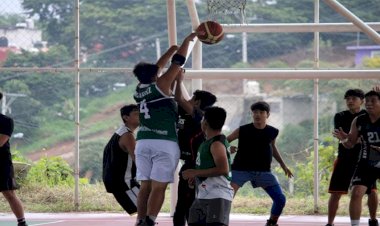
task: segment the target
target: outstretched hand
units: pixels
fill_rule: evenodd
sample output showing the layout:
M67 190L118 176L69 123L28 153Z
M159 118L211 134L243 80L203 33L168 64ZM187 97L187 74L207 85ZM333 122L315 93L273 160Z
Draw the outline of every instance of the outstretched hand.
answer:
M187 41L193 41L194 39L197 35L194 31L193 33L191 33L184 39Z
M344 132L342 128L340 126L339 129L335 129L332 133L333 136L340 140L340 141L348 138L348 134Z

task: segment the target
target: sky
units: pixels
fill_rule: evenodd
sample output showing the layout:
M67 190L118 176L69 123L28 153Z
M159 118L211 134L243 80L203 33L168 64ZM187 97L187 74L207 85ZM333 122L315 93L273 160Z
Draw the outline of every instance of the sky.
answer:
M21 0L1 0L0 3L0 14L17 14L22 12L21 4Z

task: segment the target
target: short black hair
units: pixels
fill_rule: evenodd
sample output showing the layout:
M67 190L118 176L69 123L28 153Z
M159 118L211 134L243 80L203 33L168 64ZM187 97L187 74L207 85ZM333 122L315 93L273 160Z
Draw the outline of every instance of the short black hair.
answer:
M351 89L347 90L344 96L344 99L346 99L351 96L361 98L359 99L364 99L364 94L363 90L359 89Z
M221 130L225 122L226 117L227 113L226 112L223 108L219 107L209 107L205 109L204 116L204 120L207 121L207 122L211 129L216 130Z
M372 90L368 92L363 96L366 98L370 96L377 96L380 101L380 92L379 92Z
M2 100L3 96L2 92L0 92L0 100Z
M266 111L269 115L270 110L270 106L267 102L263 101L259 101L251 105L251 108L250 106L251 111L257 110Z
M120 115L123 121L124 121L123 116L129 116L132 111L137 111L139 110L137 105L135 104L131 104L123 106L120 110Z
M196 90L193 94L195 100L201 100L200 109L203 110L207 107L209 107L213 105L217 100L216 96L211 93L207 91L200 90Z
M137 78L140 83L144 84L148 84L152 82L152 78L157 75L159 69L158 65L144 62L141 62L136 65L135 66L133 72L134 74Z

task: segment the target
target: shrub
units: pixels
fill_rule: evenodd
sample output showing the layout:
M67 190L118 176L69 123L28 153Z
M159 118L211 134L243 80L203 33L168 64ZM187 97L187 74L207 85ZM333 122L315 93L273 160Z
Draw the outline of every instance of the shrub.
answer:
M73 186L74 184L73 170L72 170L67 162L60 157L43 157L31 167L27 177L27 182L32 183L37 183L48 186L52 187L58 185L66 185Z

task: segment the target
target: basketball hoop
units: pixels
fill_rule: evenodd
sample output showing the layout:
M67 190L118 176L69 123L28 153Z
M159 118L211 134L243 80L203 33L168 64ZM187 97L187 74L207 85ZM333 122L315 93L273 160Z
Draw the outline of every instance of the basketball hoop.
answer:
M229 24L232 23L237 19L240 21L240 25L245 23L245 12L246 0L207 0L208 15L210 20L214 20L215 21L219 18L225 18Z

